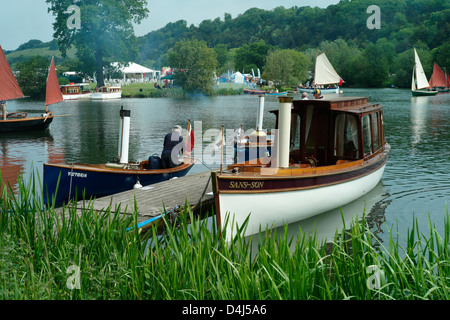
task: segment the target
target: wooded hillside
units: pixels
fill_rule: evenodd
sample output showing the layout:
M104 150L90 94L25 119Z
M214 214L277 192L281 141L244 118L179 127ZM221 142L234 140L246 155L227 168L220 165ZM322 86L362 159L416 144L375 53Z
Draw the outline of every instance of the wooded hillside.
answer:
M223 17L202 21L198 26L192 25L188 26L185 20L175 21L158 30L149 33L137 39L137 56L131 57L134 61L156 70L168 65L168 54L180 40L194 40L204 41L209 48L213 48L216 54L218 68L217 74L230 70L246 72L259 68L264 76L268 76L266 65L267 57L276 50L288 50L300 52L308 58L302 60L303 74L307 75L312 69L315 55L324 51L335 68L348 86L379 87L394 84L400 87L409 87L413 63L413 47L417 49L426 73L429 78L432 71L433 61L450 72L450 1L444 0L342 0L338 4L323 8L305 6L288 8L278 7L272 10L253 8L235 17L225 12ZM44 44L32 40L6 56L12 64L30 57L21 53L38 47L41 55ZM367 23L372 14L366 10L372 5L380 7L380 29L369 29ZM291 77L291 82L307 80L305 75L303 79ZM55 49L56 42L52 40L48 49ZM70 65L77 65L73 58L67 61ZM64 64L66 59L58 58L57 63Z
M220 65L223 71L231 66L236 70L249 72L253 66L264 70L264 65L247 63L243 65L237 58L236 52L257 43L264 43L269 49L291 49L304 52L313 60L316 50L325 51L329 59L344 79L347 85L381 86L393 83L399 86L409 86L413 60L412 47L417 48L426 72L430 77L433 61L437 62L440 66L450 68L450 2L445 0L343 0L324 9L316 7L294 7L290 8L278 7L273 10L265 10L253 8L234 18L225 12L223 19L204 20L197 26L187 25L186 21L181 20L168 24L163 28L139 38L139 52L138 61L156 67L162 67L166 62L166 53L180 40L193 38L205 41L210 48L226 47L228 55ZM367 21L371 14L366 11L371 4L380 7L381 29L371 29L367 28Z

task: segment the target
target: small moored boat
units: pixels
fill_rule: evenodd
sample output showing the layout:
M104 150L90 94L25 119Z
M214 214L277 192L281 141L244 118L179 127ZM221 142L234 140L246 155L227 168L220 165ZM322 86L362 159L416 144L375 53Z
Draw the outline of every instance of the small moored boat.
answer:
M279 226L308 218L352 202L374 188L380 182L387 160L390 147L384 140L383 109L381 105L368 103L365 97L344 97L332 99L304 100L292 101L292 97L279 97L279 110L271 111L276 117L275 144L272 148L270 157L263 157L229 165L226 171L212 172L212 182L216 205L216 214L219 227L222 231L228 221L225 236L229 240L248 218L248 223L244 235L251 235L267 228Z
M47 130L53 120L54 116L51 112L48 111L48 106L59 102L63 100L59 87L55 66L53 57L52 59L48 74L46 85L46 111L39 116L29 117L27 112L16 112L8 113L6 110L6 101L16 99L24 98L24 95L7 61L1 46L0 47L0 127L0 133L13 132L19 132L39 130Z
M48 163L44 163L43 184L43 193L44 203L48 205L61 205L63 202L68 203L70 199L78 198L78 200L87 199L105 196L171 179L177 177L181 177L186 175L197 161L189 156L184 156L180 159L182 163L175 167L165 169L161 167L159 163L155 165L152 161L146 160L139 162L128 162L128 155L129 136L130 124L130 111L121 109L120 113L121 119L121 123L119 139L119 152L118 161L104 164L59 163L54 164ZM193 144L188 151L192 150Z
M91 98L92 93L88 90L84 90L84 87L88 85L87 83L73 83L66 85L62 85L60 86L62 95L64 100L72 100L87 99Z
M93 100L101 100L116 99L120 99L122 94L122 92L121 87L115 86L101 86L96 92L92 93L91 98Z

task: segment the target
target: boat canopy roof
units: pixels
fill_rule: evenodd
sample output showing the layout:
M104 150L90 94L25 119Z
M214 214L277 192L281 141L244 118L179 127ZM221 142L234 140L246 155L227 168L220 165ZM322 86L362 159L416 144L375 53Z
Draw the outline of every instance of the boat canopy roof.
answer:
M327 108L331 111L340 111L352 113L369 113L382 108L382 106L378 104L372 104L368 103L366 97L335 97L337 98L322 99L300 100L293 100L293 110L305 108L312 105L317 108ZM277 114L279 110L273 110L269 112Z

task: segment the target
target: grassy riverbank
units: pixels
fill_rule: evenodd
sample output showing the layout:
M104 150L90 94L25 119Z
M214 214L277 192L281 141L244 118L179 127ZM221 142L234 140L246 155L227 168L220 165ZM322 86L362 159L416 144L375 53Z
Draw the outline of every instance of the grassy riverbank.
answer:
M64 209L65 215L59 215L54 208L44 209L31 181L27 184L21 182L18 196L13 197L4 191L1 199L0 238L0 300L95 299L176 299L180 300L203 299L209 300L240 299L274 300L303 299L449 299L450 273L450 226L448 209L445 222L445 236L441 237L432 225L427 235L423 235L415 222L406 238L405 246L401 246L397 235L392 232L389 244L373 245L377 242L364 223L353 223L344 237L336 237L328 249L313 236L304 236L293 239L267 231L267 236L259 240L258 251L253 253L250 243L238 235L231 244L226 244L216 231L208 227L205 221L194 218L188 208L180 215L177 226L168 226L166 236L149 238L155 230L150 230L145 236L136 229L136 213L122 218L114 208L107 208L100 213L86 207L81 217L70 207ZM191 216L192 224L187 224L185 216ZM294 240L295 250L289 249Z
M163 97L176 98L184 98L189 95L189 94L182 89L177 87L156 89L152 83L135 83L131 84L122 86L122 97L127 98L159 98ZM206 94L210 96L221 95L238 95L243 94L242 86L236 86L224 84L225 85L214 86L211 91Z

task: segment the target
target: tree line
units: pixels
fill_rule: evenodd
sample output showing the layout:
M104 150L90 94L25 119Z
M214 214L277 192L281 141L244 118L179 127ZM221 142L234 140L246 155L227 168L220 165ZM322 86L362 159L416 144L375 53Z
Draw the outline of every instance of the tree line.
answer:
M249 73L258 68L263 72L263 77L293 85L299 82L305 82L313 69L314 59L318 53L325 52L336 70L345 81L345 85L365 87L381 87L393 84L399 87L410 87L411 73L414 62L413 50L416 46L427 76L431 75L433 62L437 62L442 68L450 68L450 6L446 0L343 0L335 5L331 5L325 9L314 7L299 7L285 8L280 6L272 10L252 8L233 19L229 13L224 13L224 19L205 20L197 26L187 24L183 19L169 24L138 39L138 62L158 68L168 64L170 53L178 42L192 40L204 41L207 47L214 49L217 61L217 72L222 73L231 70ZM371 5L376 5L380 8L381 29L368 29L367 24L368 15L367 8Z
M226 12L223 19L204 20L198 26L188 25L184 20L168 23L165 27L141 37L135 37L132 23L138 23L148 16L147 0L130 0L126 2L113 0L102 0L94 2L83 0L78 1L83 19L83 27L79 30L67 30L67 8L72 2L68 0L45 0L50 6L49 10L56 16L54 27L54 40L50 44L52 48L58 47L64 57L57 60L62 71L66 68L77 70L91 76L95 71L98 82L103 83L103 74L111 61L123 62L134 61L154 69L169 66L181 71L176 75L178 81L188 90L208 90L211 85L210 76L233 71L248 73L260 69L263 78L282 84L296 85L309 79L314 68L315 55L325 51L328 58L348 86L381 87L393 84L399 87L409 87L413 63L413 47L417 48L426 73L430 76L434 61L444 68L450 68L450 6L446 0L342 0L337 4L322 8L308 6L287 8L281 6L271 10L252 8L234 18ZM366 22L370 15L366 9L373 4L380 8L380 29L369 29ZM44 47L39 41L33 40L18 49ZM76 56L67 58L67 52L72 48L76 48ZM17 61L17 66L25 68L24 61Z

